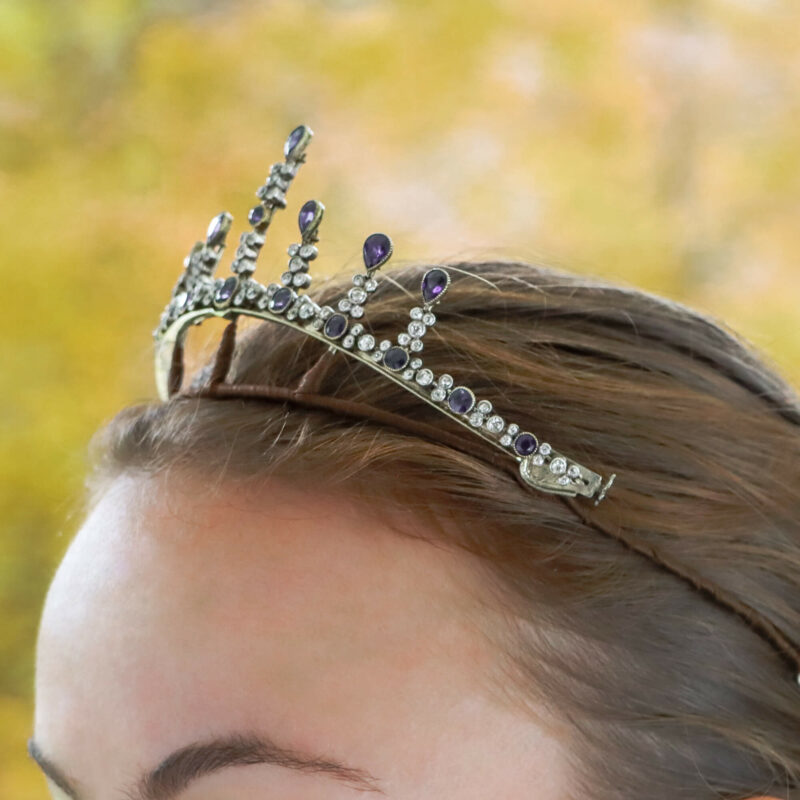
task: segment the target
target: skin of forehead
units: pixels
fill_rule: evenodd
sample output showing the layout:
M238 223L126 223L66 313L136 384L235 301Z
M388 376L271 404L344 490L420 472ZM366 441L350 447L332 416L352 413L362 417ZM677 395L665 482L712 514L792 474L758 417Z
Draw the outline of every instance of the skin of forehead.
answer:
M256 492L232 484L214 492L197 479L171 474L167 477L122 477L112 483L76 535L50 586L41 623L37 657L35 735L46 754L87 790L87 800L114 796L173 750L203 738L248 730L267 733L284 745L333 757L372 773L389 796L409 800L529 797L533 788L541 799L564 797L564 741L547 723L494 702L488 690L497 658L474 624L487 611L473 601L481 581L471 556L396 535L375 515L342 496L274 482ZM201 780L181 797L224 798L226 786L248 791L255 800L303 788L302 798L354 797L354 789L272 766L237 768Z

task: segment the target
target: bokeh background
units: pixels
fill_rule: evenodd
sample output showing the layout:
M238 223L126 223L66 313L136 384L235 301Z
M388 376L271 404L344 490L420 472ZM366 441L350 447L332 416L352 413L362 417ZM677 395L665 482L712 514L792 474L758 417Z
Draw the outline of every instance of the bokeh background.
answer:
M31 727L33 656L37 620L48 581L79 521L86 444L93 430L125 404L154 397L151 335L187 252L219 210L235 213L235 240L271 162L280 159L285 135L301 121L316 131L309 158L289 193L291 211L275 219L258 274L265 283L281 274L300 203L315 196L327 204L317 273L357 270L364 236L382 229L395 239L395 262L490 256L531 259L633 285L703 308L754 342L796 384L800 383L800 4L794 0L284 0L253 2L198 0L1 0L0 5L0 259L3 293L0 422L0 800L44 800L46 786L24 753Z

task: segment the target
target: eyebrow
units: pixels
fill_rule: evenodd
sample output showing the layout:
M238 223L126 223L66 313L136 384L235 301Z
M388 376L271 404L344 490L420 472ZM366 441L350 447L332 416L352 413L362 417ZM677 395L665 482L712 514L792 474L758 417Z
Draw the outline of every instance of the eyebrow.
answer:
M180 793L192 782L203 776L227 767L266 764L309 773L318 773L348 784L355 790L385 794L377 785L377 780L365 770L348 766L321 756L310 756L280 746L268 738L253 733L232 735L203 742L196 742L175 751L162 760L152 771L143 775L125 796L133 800L170 800ZM74 782L44 754L36 741L32 737L28 742L28 753L50 780L73 800L82 800Z

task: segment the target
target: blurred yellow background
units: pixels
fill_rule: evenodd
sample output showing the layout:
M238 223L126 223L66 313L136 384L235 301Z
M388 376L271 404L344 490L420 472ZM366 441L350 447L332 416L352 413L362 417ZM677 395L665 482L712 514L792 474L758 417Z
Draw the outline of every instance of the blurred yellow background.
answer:
M151 334L189 250L218 210L234 213L234 242L271 163L281 158L284 138L300 122L316 131L308 161L289 193L290 211L276 218L256 278L278 280L301 202L313 196L326 203L317 273L358 269L362 240L379 229L395 239L395 262L491 256L541 261L644 288L706 310L752 340L797 385L800 381L800 4L792 0L424 0L284 0L261 2L106 0L3 0L0 5L0 263L3 277L0 544L0 800L43 800L46 785L24 754L31 729L33 656L37 620L49 579L77 525L87 439L120 406L154 397Z

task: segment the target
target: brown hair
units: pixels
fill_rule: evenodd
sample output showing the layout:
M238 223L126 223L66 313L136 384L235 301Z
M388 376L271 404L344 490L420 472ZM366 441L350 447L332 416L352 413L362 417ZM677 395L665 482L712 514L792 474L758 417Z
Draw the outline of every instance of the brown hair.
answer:
M423 516L432 538L439 537L476 555L487 574L487 596L500 603L509 625L487 632L497 644L508 696L521 705L534 697L568 724L574 740L575 792L593 798L744 798L759 794L800 798L800 689L779 652L740 618L658 565L584 523L560 498L524 488L508 474L458 450L370 421L265 400L189 398L178 395L165 403L137 405L121 410L92 440L93 470L87 482L92 503L121 472L185 469L210 480L264 481L269 475L295 481L311 474L316 482ZM750 606L795 643L800 642L800 402L791 389L748 344L708 316L644 292L524 263L449 263L454 281L425 340L425 363L438 372L448 372L524 427L601 475L618 474L608 497L590 515L647 548L686 565L706 581ZM260 324L239 332L227 383L295 386L326 346L282 325ZM455 423L375 371L340 354L325 361L318 392L370 404L441 426ZM368 324L379 340L401 330L427 264L388 270L369 303ZM332 303L346 291L348 280L330 278L314 296L320 304ZM210 364L191 381L194 388L209 381Z

